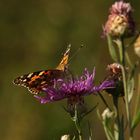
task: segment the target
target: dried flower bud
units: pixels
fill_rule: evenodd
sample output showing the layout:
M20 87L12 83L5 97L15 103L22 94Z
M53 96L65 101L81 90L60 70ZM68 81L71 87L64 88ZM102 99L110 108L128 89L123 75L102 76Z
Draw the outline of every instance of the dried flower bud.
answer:
M109 108L107 108L103 111L102 116L103 120L114 118L115 114L114 112L111 112Z
M117 1L119 2L115 2L110 9L110 13L108 17L108 19L105 25L104 30L104 35L109 34L114 37L118 37L122 36L126 37L133 36L135 32L135 25L134 21L132 17L132 8L130 4L128 3L126 3L122 1Z
M70 135L63 135L61 138L61 140L70 140Z
M140 34L136 41L134 45L134 50L137 56L140 57Z
M121 65L117 63L114 63L107 66L108 75L107 78L109 80L113 80L114 82L115 88L107 89L106 88L106 92L107 92L113 96L118 96L116 97L124 96L124 92L123 83L122 74Z
M111 64L107 66L107 70L109 71L110 75L115 75L113 76L117 75L120 75L121 73L121 65L117 63L112 63L114 64Z

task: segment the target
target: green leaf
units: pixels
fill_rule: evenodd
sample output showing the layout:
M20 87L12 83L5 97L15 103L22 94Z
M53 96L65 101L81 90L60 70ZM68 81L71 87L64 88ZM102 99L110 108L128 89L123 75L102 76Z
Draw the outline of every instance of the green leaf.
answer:
M102 114L101 116L98 109L97 110L97 114L99 118L102 122L104 128L105 134L107 138L107 140L115 140L113 133L114 130L112 128L112 118L108 118L108 117L103 118Z
M102 119L99 109L97 109L97 115L100 120L101 122L102 120Z
M133 66L129 56L127 52L125 50L125 57L127 62L132 69Z
M77 137L73 136L72 140L76 140L76 138Z
M93 135L92 131L89 120L88 122L88 126L89 132L89 136L88 140L93 140Z
M131 128L133 132L135 128L136 128L140 121L140 109L135 116L132 122L132 125Z
M134 88L134 78L131 78L128 82L128 87L127 85L128 89L127 88L128 91L128 102L131 102L132 96L133 98Z
M133 39L131 41L126 47L129 48L129 47L133 47L134 44L138 38L140 34L139 32L137 32Z
M114 123L114 134L115 140L118 140L119 138L119 131L118 124Z
M109 123L108 125L106 121L104 121L102 122L104 129L105 133L107 138L107 140L115 140L112 130L109 125ZM111 124L110 123L110 125L111 125Z
M107 37L109 50L111 57L116 63L118 60L115 48L113 45L113 43L110 35L108 33Z
M134 78L135 72L137 67L137 63L135 64L134 65L129 75L128 81L127 84L128 89L127 87L128 93L128 102L131 102L132 96L133 98L134 88L134 83L135 85Z

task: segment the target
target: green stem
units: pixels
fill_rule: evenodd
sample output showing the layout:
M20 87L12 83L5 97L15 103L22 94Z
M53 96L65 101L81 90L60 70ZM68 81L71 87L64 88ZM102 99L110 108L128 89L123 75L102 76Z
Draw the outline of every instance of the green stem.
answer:
M114 105L117 115L116 124L117 122L118 133L119 137L118 135L118 140L124 140L123 133L123 129L121 127L120 117L118 105L118 97L114 96L113 97L113 101Z
M79 140L82 140L81 129L80 130L80 125L78 121L74 121L75 123L76 128L78 133Z
M122 36L120 39L119 49L120 53L120 61L123 66L125 66L125 51L124 40Z
M107 109L108 107L111 111L111 109L107 103L103 96L99 91L98 94L102 100L106 107Z
M123 66L122 68L123 81L124 87L125 97L125 101L126 109L127 117L129 128L129 132L130 138L128 139L132 140L133 138L133 133L131 129L132 119L131 121L130 109L130 105L128 99L128 95L127 84L125 71Z
M90 125L89 121L88 120L88 124L89 134L89 140L93 140L93 135Z
M73 120L75 124L76 129L78 133L78 136L79 140L82 140L82 135L80 125L80 117L77 109L77 105L75 105L75 115Z
M121 41L120 44L120 57L122 66L122 70L123 82L125 97L125 101L126 109L127 116L129 127L129 139L132 140L133 138L133 133L131 129L131 124L132 120L131 122L130 108L130 104L128 100L128 93L129 95L128 91L127 82L126 76L125 63L125 50L124 41L123 37L119 40Z

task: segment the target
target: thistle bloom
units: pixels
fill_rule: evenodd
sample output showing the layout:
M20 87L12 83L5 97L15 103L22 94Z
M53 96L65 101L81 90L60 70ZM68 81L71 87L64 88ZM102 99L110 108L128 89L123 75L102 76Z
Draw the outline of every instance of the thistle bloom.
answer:
M118 1L114 3L110 9L110 15L109 13L108 19L104 27L104 33L105 35L109 34L114 37L118 37L122 36L127 37L134 35L135 31L135 23L132 17L132 11L133 11L131 6L130 3L126 3L121 0L122 1Z
M86 68L82 76L78 78L79 77L75 78L60 79L55 81L53 86L49 87L45 87L44 86L43 91L45 94L44 96L38 95L33 96L36 98L43 104L50 102L52 102L64 99L65 98L67 98L69 103L71 104L75 104L82 101L82 97L85 96L92 94L94 94L100 91L105 89L112 88L113 86L113 82L108 80L102 82L99 86L95 86L93 82L94 82L95 72L95 68L92 73L89 73L87 69Z

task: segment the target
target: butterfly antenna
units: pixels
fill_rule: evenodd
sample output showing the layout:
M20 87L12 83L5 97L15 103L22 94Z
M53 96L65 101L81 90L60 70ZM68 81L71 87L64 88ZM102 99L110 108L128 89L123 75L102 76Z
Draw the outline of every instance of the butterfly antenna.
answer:
M67 47L66 52L65 51L64 56L69 55L71 47L71 45L70 43Z
M70 58L68 62L69 65L70 62L77 54L83 47L86 47L82 44L75 52Z
M69 55L71 47L71 45L70 43L67 47L67 48L64 54L63 53L63 57L59 64L59 65L55 68L59 70L63 70L67 69L67 67L70 62L73 58L73 57L77 56L76 55L83 46L82 44L75 52L72 56L72 58L71 56L69 60Z

